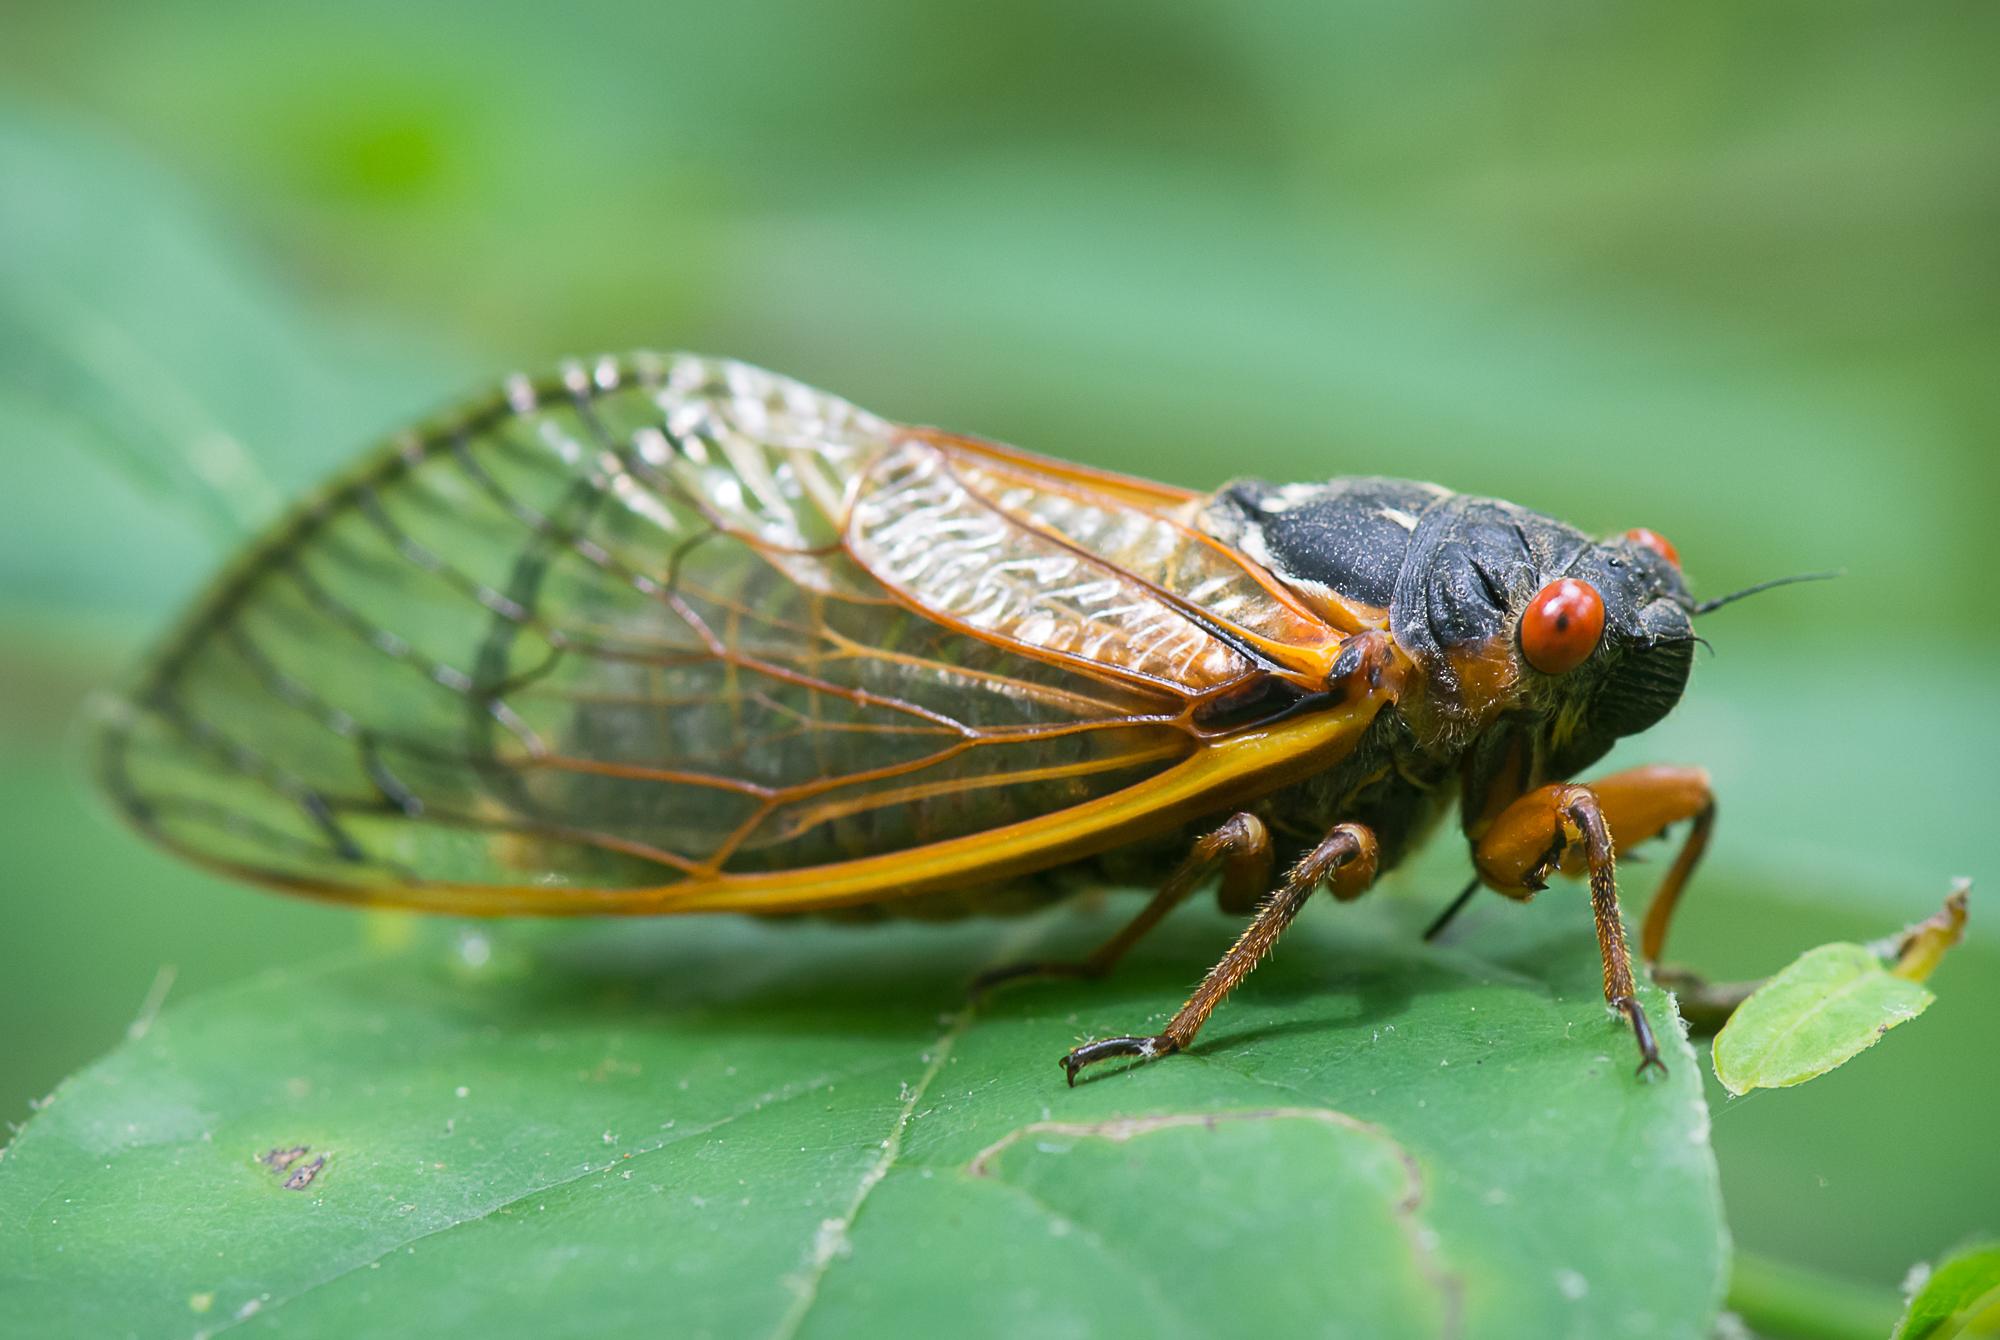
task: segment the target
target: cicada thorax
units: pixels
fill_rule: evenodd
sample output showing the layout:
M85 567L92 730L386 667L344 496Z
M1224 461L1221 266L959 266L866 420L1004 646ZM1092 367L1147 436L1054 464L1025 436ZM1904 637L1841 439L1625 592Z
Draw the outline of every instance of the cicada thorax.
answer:
M1379 784L1399 798L1368 806L1378 818L1402 804L1430 813L1430 794L1444 788L1461 793L1466 830L1475 837L1501 808L1528 789L1572 776L1604 753L1616 738L1646 728L1672 707L1685 683L1692 645L1685 589L1661 546L1624 537L1603 545L1562 522L1508 502L1457 494L1431 483L1355 476L1317 484L1273 485L1251 479L1227 485L1201 513L1204 528L1250 555L1319 608L1354 610L1390 635L1411 666L1393 709L1370 735L1392 740L1398 782ZM1587 591L1599 621L1580 651L1548 673L1523 652L1523 617L1555 585ZM1346 776L1326 779L1302 808L1356 808L1366 803ZM1391 823L1392 830L1421 829L1422 824Z

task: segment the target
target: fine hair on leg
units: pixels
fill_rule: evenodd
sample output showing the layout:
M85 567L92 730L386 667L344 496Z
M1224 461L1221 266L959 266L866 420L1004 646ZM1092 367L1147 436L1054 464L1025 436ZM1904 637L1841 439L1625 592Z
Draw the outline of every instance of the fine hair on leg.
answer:
M1330 881L1335 898L1346 902L1372 884L1377 868L1377 844L1372 832L1359 824L1341 824L1293 866L1278 890L1265 902L1257 915L1160 1034L1152 1036L1104 1039L1074 1049L1061 1060L1072 1087L1081 1068L1096 1061L1122 1055L1150 1059L1186 1049L1214 1009L1262 960L1321 883Z

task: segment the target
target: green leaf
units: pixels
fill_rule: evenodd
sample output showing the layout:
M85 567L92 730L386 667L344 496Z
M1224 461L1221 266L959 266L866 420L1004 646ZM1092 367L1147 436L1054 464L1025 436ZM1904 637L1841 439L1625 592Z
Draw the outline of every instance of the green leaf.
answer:
M850 929L723 920L543 931L465 929L458 939L290 971L167 1010L146 1034L64 1084L0 1161L0 1286L12 1314L37 1335L187 1335L247 1321L296 1336L616 1334L800 1336L957 1333L972 1335L1705 1335L1723 1284L1726 1249L1697 1068L1661 992L1645 992L1673 1068L1665 1082L1635 1078L1631 1037L1603 1009L1594 944L1580 900L1546 900L1478 939L1483 955L1422 947L1386 908L1316 908L1214 1019L1193 1053L1064 1085L1055 1060L1078 1040L1163 1020L1233 928L1213 913L1179 915L1109 982L1022 984L969 1011L963 983L986 963L1087 946L1121 910L959 926Z
M1923 1012L1935 1000L1931 992L1916 983L1891 975L1872 951L1853 943L1832 943L1808 951L1746 999L1715 1038L1713 1056L1717 1076L1733 1095L1755 1088L1797 1085L1839 1066L1875 1042L1885 1031Z
M1911 1301L1907 1312L1895 1333L1894 1340L1953 1340L1957 1337L2000 1336L2000 1241L1979 1244L1956 1254L1930 1275Z

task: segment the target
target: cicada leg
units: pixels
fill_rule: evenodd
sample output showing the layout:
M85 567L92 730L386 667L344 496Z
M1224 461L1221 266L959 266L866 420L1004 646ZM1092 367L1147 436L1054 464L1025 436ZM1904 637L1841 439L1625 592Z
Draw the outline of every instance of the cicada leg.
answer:
M1661 958L1670 923L1686 883L1703 856L1714 824L1716 807L1707 772L1701 768L1657 765L1626 770L1592 782L1589 789L1594 792L1609 824L1615 845L1624 850L1658 835L1671 824L1689 819L1693 821L1671 868L1661 882L1648 909L1641 930L1641 958L1650 966Z
M1095 1041L1074 1049L1060 1060L1072 1087L1081 1068L1104 1059L1131 1055L1148 1060L1186 1049L1217 1005L1255 968L1322 882L1328 883L1335 898L1344 901L1356 897L1373 883L1377 866L1377 840L1367 828L1354 824L1341 824L1291 868L1281 887L1264 902L1255 919L1209 973L1161 1034L1148 1037L1120 1037Z
M1585 785L1553 785L1527 794L1505 809L1476 847L1475 860L1488 884L1505 895L1524 899L1544 886L1547 875L1580 850L1588 871L1607 1003L1630 1021L1641 1055L1640 1074L1652 1066L1666 1072L1648 1019L1638 1003L1617 895L1613 833L1596 795Z
M1615 844L1621 851L1656 836L1673 823L1688 819L1693 821L1671 869L1660 883L1644 920L1641 939L1642 958L1650 967L1660 959L1672 917L1685 886L1705 851L1715 819L1715 805L1706 770L1690 767L1653 765L1620 772L1591 783L1611 827ZM1477 874L1464 890L1435 918L1421 937L1427 942L1434 940L1464 908L1486 878ZM1525 855L1539 861L1545 849L1531 846Z
M1125 954L1198 888L1219 861L1223 868L1218 898L1224 907L1253 906L1269 888L1273 854L1268 831L1262 821L1249 813L1238 813L1196 842L1187 857L1135 918L1083 960L1067 961L1032 961L990 970L976 978L971 989L975 997L1004 982L1033 977L1093 979L1108 975Z
M1670 824L1687 818L1695 821L1677 860L1660 887L1642 930L1642 952L1649 964L1656 959L1683 886L1704 851L1713 820L1714 803L1705 771L1691 768L1648 767L1617 774L1588 785L1549 785L1519 798L1499 816L1475 848L1475 862L1485 883L1504 894L1523 899L1544 886L1548 875L1557 869L1588 873L1608 1004L1629 1020L1641 1054L1640 1072L1652 1066L1665 1072L1649 1022L1637 1001L1616 887L1616 850L1655 836Z

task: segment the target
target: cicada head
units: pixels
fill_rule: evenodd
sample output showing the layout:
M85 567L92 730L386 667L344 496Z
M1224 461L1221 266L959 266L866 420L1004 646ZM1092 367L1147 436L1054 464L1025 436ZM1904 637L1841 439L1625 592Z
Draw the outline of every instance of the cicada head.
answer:
M1391 610L1391 629L1414 658L1427 663L1431 715L1442 731L1478 731L1504 713L1533 731L1536 783L1571 776L1608 751L1616 739L1652 727L1679 701L1689 674L1694 643L1689 598L1677 564L1659 549L1625 535L1601 543L1550 517L1495 500L1467 498L1445 507L1431 538L1427 562L1410 555Z
M1692 661L1692 608L1672 546L1653 532L1636 530L1600 543L1560 521L1501 500L1467 496L1415 481L1350 476L1320 484L1271 485L1257 480L1238 481L1220 492L1202 520L1211 533L1247 552L1318 607L1373 608L1418 670L1401 710L1423 744L1461 748L1505 718L1507 734L1533 729L1536 772L1551 778L1571 774L1605 752L1618 737L1647 729L1678 702Z
M1543 770L1549 779L1571 776L1607 752L1618 738L1643 732L1661 720L1678 702L1688 681L1695 643L1689 597L1677 565L1646 543L1623 536L1583 548L1565 575L1538 589L1514 620L1528 703L1544 725ZM1547 588L1569 582L1592 591L1602 609L1602 629L1593 647L1573 665L1536 663L1546 635L1561 617Z

